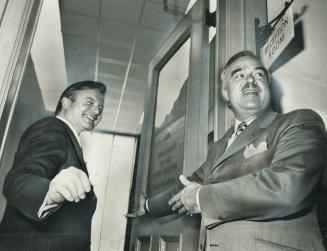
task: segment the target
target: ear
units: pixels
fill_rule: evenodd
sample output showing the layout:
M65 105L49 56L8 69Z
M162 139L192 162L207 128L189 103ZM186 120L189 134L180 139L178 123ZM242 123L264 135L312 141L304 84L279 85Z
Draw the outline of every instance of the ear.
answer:
M229 96L227 90L227 86L225 72L224 70L221 75L222 85L222 95L223 99L227 102L229 101Z
M229 101L229 98L227 90L223 85L222 90L222 95L225 101Z
M66 110L69 108L72 102L69 98L65 97L63 97L61 101L62 105L62 108Z

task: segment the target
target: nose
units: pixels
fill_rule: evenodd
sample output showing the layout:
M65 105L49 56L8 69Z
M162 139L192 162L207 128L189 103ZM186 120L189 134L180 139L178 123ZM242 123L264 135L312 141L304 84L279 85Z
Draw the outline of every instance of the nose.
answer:
M247 83L250 84L254 84L255 83L254 76L253 78L252 74L248 74L247 79Z
M101 110L98 106L94 106L93 111L96 115L100 115L101 114Z
M253 78L252 74L250 74L247 76L246 83L248 86L256 87L257 85L257 84L254 77Z

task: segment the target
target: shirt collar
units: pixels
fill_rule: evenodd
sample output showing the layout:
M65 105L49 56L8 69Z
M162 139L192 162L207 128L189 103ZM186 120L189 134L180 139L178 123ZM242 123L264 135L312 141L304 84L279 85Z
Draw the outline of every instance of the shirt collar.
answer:
M81 147L81 144L78 131L77 131L71 123L72 122L70 122L66 119L63 117L59 115L55 116L62 121L71 129L79 144Z
M235 118L234 131L235 133L240 123L244 122L243 121L241 121ZM246 121L244 121L246 124L248 126L257 118L255 117L250 120L245 122Z

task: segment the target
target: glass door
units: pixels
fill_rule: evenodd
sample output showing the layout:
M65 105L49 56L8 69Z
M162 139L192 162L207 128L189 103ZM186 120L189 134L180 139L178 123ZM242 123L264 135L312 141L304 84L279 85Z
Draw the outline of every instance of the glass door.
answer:
M209 28L206 24L205 14L208 7L208 0L198 0L189 11L159 50L150 63L149 70L147 96L145 107L145 112L140 144L139 158L137 168L134 196L138 198L142 193L151 196L161 192L177 183L179 174L189 175L206 159L208 140L209 81L209 51L208 32ZM160 218L153 218L146 216L132 220L131 241L128 250L185 250L190 251L198 249L199 217L173 215ZM139 205L137 198L133 205L136 209Z

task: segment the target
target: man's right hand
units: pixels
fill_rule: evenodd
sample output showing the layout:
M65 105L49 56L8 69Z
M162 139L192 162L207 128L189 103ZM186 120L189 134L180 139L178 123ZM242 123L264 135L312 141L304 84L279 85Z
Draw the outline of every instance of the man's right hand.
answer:
M86 197L86 193L91 191L91 185L86 173L79 169L75 167L71 166L70 168L64 169L58 173L50 183L49 190L47 194L47 204L57 204L62 202L66 200L71 202L73 201L78 202Z

